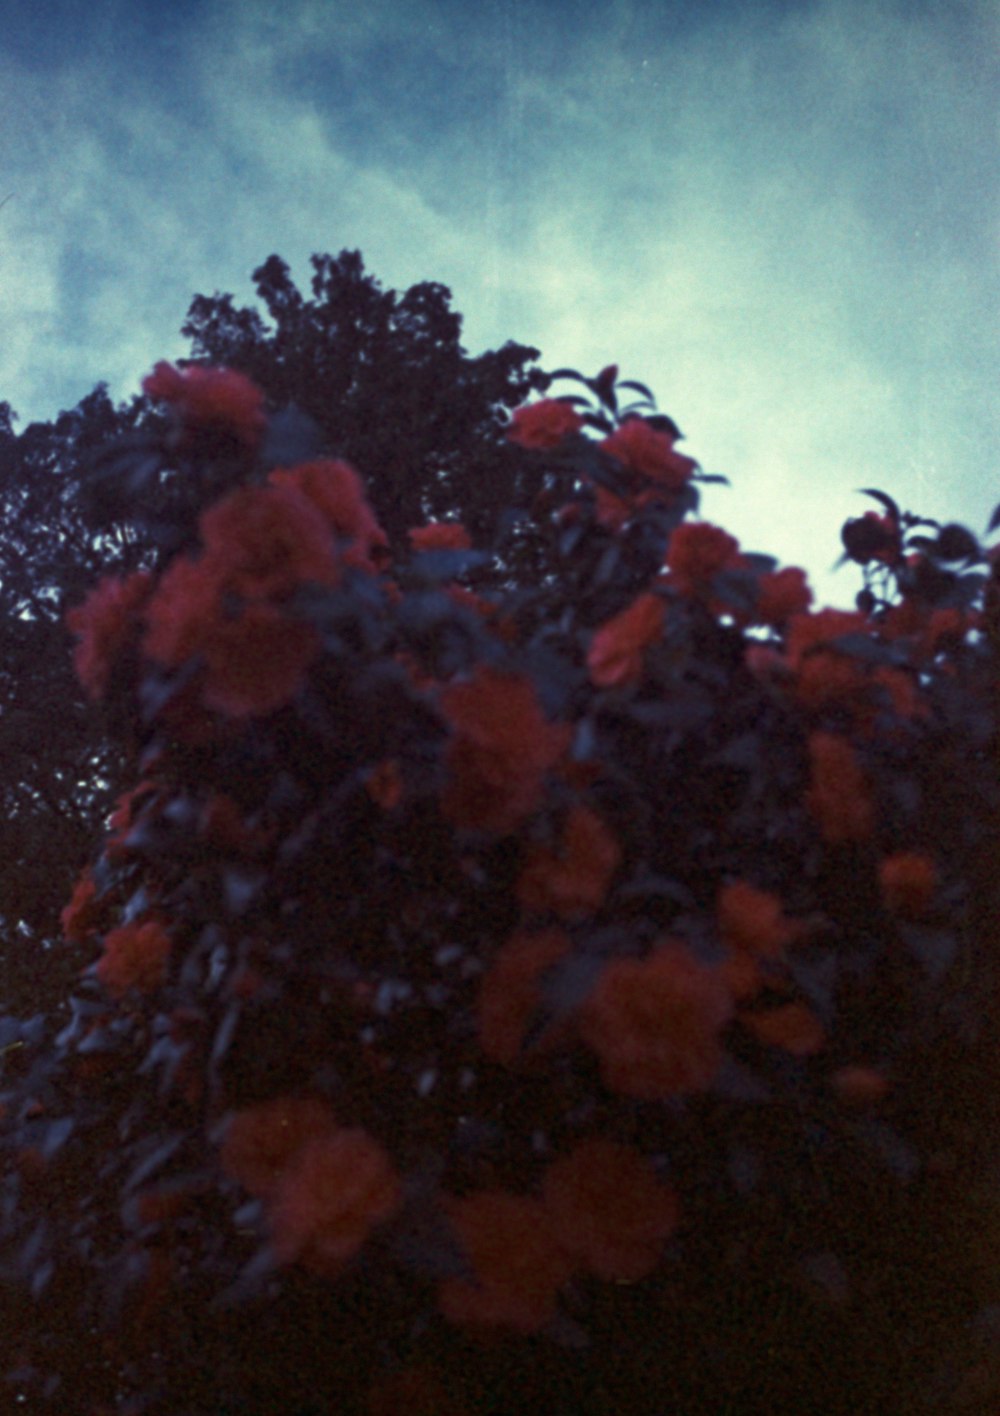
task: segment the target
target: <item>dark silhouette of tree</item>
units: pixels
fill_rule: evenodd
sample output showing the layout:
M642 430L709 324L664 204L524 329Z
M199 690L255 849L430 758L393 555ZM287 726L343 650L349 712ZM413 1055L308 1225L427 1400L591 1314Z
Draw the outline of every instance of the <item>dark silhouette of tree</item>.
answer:
M284 261L272 254L252 277L272 323L268 326L256 309L236 306L231 295L196 296L181 332L191 339L193 360L229 366L251 377L275 409L294 404L316 421L329 451L353 463L364 478L376 511L394 546L402 547L407 530L429 520L458 514L475 534L490 536L506 508L526 505L534 489L523 484L525 464L504 441L505 412L548 384L545 373L527 367L540 351L509 341L500 349L469 357L460 343L461 317L450 308L451 292L441 284L423 281L401 294L385 290L364 269L361 253L344 250L338 256L314 255L311 300L298 290Z
M115 473L116 455L160 447L168 424L142 394L116 407L101 384L75 408L15 433L12 408L0 403L0 1011L28 1014L56 1005L79 963L78 951L61 941L59 915L127 774L120 738L83 694L72 667L73 638L63 622L67 608L81 602L102 575L126 573L175 548L163 542L161 511L186 493L183 465L145 489L139 511ZM359 252L343 251L338 257L315 255L311 300L297 290L285 262L273 254L253 275L271 324L254 308L236 308L231 295L195 296L182 331L191 341L191 361L235 368L258 383L272 412L295 405L317 425L315 448L351 461L366 480L376 510L397 550L405 549L407 530L429 519L459 515L478 535L491 538L502 510L529 502L533 489L523 484L526 463L503 439L506 412L549 381L541 371L527 368L539 351L513 342L473 358L460 346L461 316L451 309L448 288L428 281L397 295L365 272Z
M99 575L134 567L143 551L125 521L111 519L98 532L84 496L79 469L94 449L133 428L139 413L138 399L130 410L113 406L104 387L100 385L77 406L49 423L33 423L17 436L10 406L0 405L0 841L0 1004L12 1011L40 1011L64 994L66 982L78 962L74 951L59 945L59 914L120 784L125 764L101 718L85 698L72 668L72 639L63 621L66 608L82 599Z

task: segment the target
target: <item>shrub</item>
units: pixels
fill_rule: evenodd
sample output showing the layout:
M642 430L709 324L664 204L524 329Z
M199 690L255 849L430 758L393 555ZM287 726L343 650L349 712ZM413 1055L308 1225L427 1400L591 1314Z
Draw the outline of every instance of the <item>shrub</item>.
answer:
M94 950L61 1033L4 1020L3 1306L13 1387L58 1411L215 1412L562 1412L967 1410L997 1383L982 1346L997 1296L994 1235L981 1233L997 1122L990 1058L997 1041L997 586L981 545L877 498L886 513L844 536L866 579L855 611L811 610L806 579L695 517L702 474L645 388L604 369L579 395L536 402L511 420L547 547L546 574L501 596L503 553L472 549L460 528L414 528L410 562L393 564L354 470L334 458L289 464L243 377L158 366L149 389L175 409L157 458L118 466L141 504L143 478L167 477L174 491L165 563L143 580L100 586L71 620L88 691L113 696L137 776L65 914L66 933Z

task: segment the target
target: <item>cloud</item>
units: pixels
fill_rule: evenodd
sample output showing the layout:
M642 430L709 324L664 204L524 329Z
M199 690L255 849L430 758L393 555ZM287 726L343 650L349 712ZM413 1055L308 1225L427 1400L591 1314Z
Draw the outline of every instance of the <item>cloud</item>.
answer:
M512 338L540 347L544 364L595 370L611 360L652 385L708 469L732 475L733 490L709 492L704 509L750 543L824 572L838 552L838 523L861 508L854 487L882 484L931 514L961 516L980 526L991 506L995 415L996 145L988 44L1000 27L990 5L844 0L703 7L625 0L596 9L496 0L474 7L452 0L332 7L320 0L291 0L279 15L263 3L208 0L171 26L157 6L111 0L53 57L20 37L0 66L14 142L0 188L16 195L0 212L0 392L28 417L49 417L106 378L115 397L129 395L155 359L185 352L178 332L193 294L225 290L251 300L250 272L274 251L307 283L311 252L361 248L368 270L396 289L429 278L451 286L472 353Z

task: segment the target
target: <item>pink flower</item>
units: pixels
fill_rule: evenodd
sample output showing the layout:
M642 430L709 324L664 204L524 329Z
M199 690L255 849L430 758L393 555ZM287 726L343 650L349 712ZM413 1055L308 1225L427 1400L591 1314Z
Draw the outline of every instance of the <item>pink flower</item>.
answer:
M534 403L522 406L514 411L507 433L508 440L530 449L548 449L558 446L566 437L582 428L583 420L570 404L559 399L543 399Z
M205 432L223 433L252 450L258 443L266 422L261 391L244 375L225 368L209 368L192 365L181 370L162 360L143 381L143 390L149 398L167 403L175 409L186 438Z
M641 677L645 649L661 637L664 623L664 601L650 591L639 595L627 608L595 630L588 652L587 664L591 680L597 687L614 687Z

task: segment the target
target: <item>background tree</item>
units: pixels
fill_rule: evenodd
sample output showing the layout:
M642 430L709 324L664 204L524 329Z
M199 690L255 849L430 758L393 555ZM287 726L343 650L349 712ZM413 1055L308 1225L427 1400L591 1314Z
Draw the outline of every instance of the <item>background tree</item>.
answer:
M0 1009L24 1015L56 1005L80 961L60 940L59 913L126 776L126 756L104 717L86 700L72 667L72 640L63 619L103 575L128 573L162 555L163 513L189 490L185 464L162 456L170 425L142 394L116 407L101 384L75 408L16 432L10 405L0 405ZM184 327L194 362L227 365L250 376L264 392L271 413L296 404L316 425L313 449L352 461L367 480L378 515L397 550L405 546L407 530L431 518L460 515L477 535L491 538L504 511L525 505L533 494L524 466L504 440L505 412L548 383L544 373L527 367L539 351L513 342L470 359L459 342L461 323L446 286L427 281L397 295L365 272L359 252L313 256L312 299L302 296L280 257L272 254L253 275L271 324L254 308L236 308L231 295L194 296ZM119 473L142 463L145 455L164 470L137 505Z
M291 278L287 264L274 254L252 275L272 323L269 328L255 308L236 307L230 294L195 297L182 332L192 340L192 359L230 367L251 377L276 409L294 403L315 420L329 449L355 465L369 486L375 510L394 547L402 548L407 531L429 519L460 515L475 535L491 537L505 512L525 505L535 490L525 482L525 467L504 440L505 414L549 382L541 370L526 368L540 351L509 341L501 348L470 358L460 344L461 316L450 308L451 291L436 282L421 282L402 294L383 290L376 279L365 273L361 253L345 250L338 256L313 256L312 299L306 299Z

